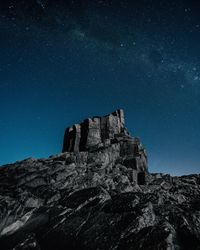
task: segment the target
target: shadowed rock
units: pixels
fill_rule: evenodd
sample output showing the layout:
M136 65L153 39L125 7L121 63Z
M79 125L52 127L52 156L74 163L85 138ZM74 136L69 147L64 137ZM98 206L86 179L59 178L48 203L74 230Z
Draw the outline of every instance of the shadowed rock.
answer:
M117 136L127 135L124 125L124 110L120 109L106 116L102 117L97 117L89 118L85 120L79 124L76 124L71 127L66 129L63 146L63 152L72 152L85 151L93 147L98 147L102 146L106 143L111 143L111 139L113 139Z
M80 152L90 152L90 155L94 155L93 160L94 164L98 164L95 159L98 154L98 149L104 149L105 158L107 159L107 162L104 162L104 166L108 165L110 161L113 165L116 159L120 160L129 169L131 181L136 184L138 179L137 175L139 172L143 172L144 182L145 184L145 175L147 172L147 155L138 138L132 137L130 136L125 127L124 111L120 109L110 114L102 117L96 116L85 120L79 124L75 124L71 127L67 128L65 133L63 147L63 152L72 152L76 154ZM118 148L115 151L116 157L110 156L110 150L113 150L113 148Z
M0 168L0 248L4 250L86 250L103 250L107 249L114 250L153 250L157 249L168 250L199 250L200 242L200 175L194 175L177 177L161 174L149 174L147 166L147 155L138 138L130 136L124 125L124 114L121 109L104 117L96 117L84 120L81 124L74 125L66 130L63 149L63 153L52 156L47 159L39 159L29 158Z

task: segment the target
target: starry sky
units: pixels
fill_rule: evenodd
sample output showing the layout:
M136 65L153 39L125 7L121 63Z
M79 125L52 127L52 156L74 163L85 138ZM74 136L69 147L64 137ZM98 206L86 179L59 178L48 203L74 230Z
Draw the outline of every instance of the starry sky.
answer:
M0 165L20 160L32 156L38 158L44 157L61 152L64 132L65 127L94 115L104 115L120 108L124 108L126 117L126 126L131 134L139 137L146 148L149 156L149 171L154 172L162 172L177 175L193 173L199 173L200 165L200 17L200 2L191 0L161 1L151 0L90 0L25 0L1 0L0 5L0 144Z

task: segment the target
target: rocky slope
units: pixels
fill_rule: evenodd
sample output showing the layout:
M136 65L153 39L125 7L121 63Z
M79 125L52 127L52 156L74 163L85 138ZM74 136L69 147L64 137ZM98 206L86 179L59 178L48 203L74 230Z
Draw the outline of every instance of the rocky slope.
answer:
M35 159L31 158L5 166L0 167L0 249L5 250L13 249L18 250L32 249L39 250L72 250L76 249L99 250L120 250L155 249L172 250L181 249L185 250L200 249L200 175L193 175L178 177L161 174L149 174L147 166L147 155L138 138L130 136L125 127L123 110L119 110L104 117L95 117L74 125L66 130L62 154L52 156L47 159Z

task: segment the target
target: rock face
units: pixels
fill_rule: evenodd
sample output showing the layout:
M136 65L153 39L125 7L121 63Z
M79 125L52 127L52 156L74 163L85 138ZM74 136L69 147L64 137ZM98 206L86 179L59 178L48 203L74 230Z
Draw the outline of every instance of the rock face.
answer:
M121 109L103 117L97 117L89 118L85 120L79 124L74 124L73 126L66 129L64 141L63 146L63 152L73 152L86 151L92 148L98 148L106 144L111 144L111 140L112 140L118 136L127 135L124 125L125 124L124 119L124 111Z
M82 152L82 155L86 155L88 154L93 157L92 164L98 165L98 164L102 165L102 160L104 166L113 165L117 161L123 165L126 166L129 171L130 180L133 184L137 184L139 182L144 185L145 181L145 177L148 169L147 164L147 155L138 138L131 137L125 128L124 111L120 109L110 114L102 117L97 117L89 118L85 120L79 124L75 124L71 127L67 128L65 132L63 147L63 152L72 152L77 155ZM99 162L95 161L95 157L98 161L99 158ZM99 152L101 153L99 157Z
M0 167L0 250L67 250L103 250L107 249L114 250L200 250L200 175L193 175L178 177L161 174L149 174L147 167L147 156L138 138L130 136L124 126L123 110L118 110L110 115L103 117L96 117L86 120L79 125L75 125L66 131L62 154L52 156L47 159L35 159L31 158L5 166Z

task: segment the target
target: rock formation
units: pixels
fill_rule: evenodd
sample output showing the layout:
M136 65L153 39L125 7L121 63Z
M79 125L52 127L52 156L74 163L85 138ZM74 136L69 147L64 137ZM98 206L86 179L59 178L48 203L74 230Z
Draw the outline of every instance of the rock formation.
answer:
M45 159L35 159L31 158L1 167L0 172L0 249L5 250L80 250L103 250L107 249L114 250L198 250L200 245L200 175L194 175L177 177L161 174L149 174L147 166L147 155L138 138L130 136L124 125L124 115L121 109L109 115L88 119L66 130L62 153Z
M100 156L100 162L103 160L103 157L109 161L103 163L104 168L110 164L113 165L116 161L120 161L124 166L126 166L130 173L130 179L132 183L137 184L138 180L142 184L146 183L145 182L145 176L147 172L147 155L138 138L132 137L130 136L125 127L124 112L122 109L120 109L110 114L102 117L97 117L89 118L85 120L79 124L75 124L72 126L66 129L63 146L63 152L73 152L74 154L78 154L82 151L82 155L89 153L95 157L103 150L104 156ZM100 163L96 163L95 159L93 163L102 165ZM111 151L112 153L110 157Z
M97 117L89 118L85 120L79 124L74 124L73 126L66 129L65 138L64 136L63 152L73 152L86 151L90 149L96 147L96 148L113 143L110 141L117 137L126 135L127 133L124 126L124 111L121 109L103 117Z

